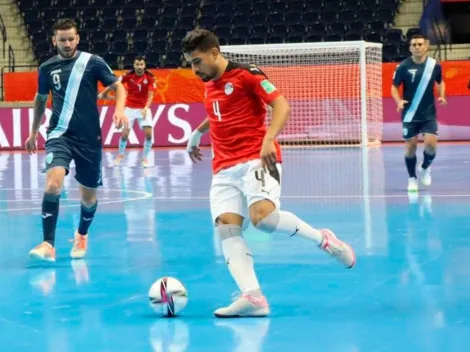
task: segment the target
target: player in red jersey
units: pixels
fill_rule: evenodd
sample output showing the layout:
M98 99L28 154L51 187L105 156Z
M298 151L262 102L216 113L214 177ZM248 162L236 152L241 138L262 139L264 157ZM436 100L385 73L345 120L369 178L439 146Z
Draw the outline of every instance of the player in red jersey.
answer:
M351 247L339 240L331 230L324 229L316 230L292 213L280 209L281 179L281 151L276 138L289 117L289 104L267 77L258 67L229 61L221 55L218 38L211 32L204 29L197 29L188 33L182 43L182 50L193 70L205 83L205 105L208 116L193 133L188 143L187 149L193 161L201 160L202 155L199 146L200 138L206 131L210 130L213 152L213 176L210 194L210 202L212 217L220 238L224 255L230 272L243 294L228 307L217 309L214 314L218 317L262 316L269 315L269 306L261 291L254 269L253 259L242 236L242 231L251 219L252 224L259 230L270 233L275 232L303 237L314 242L322 249L348 268L355 266L355 256ZM265 127L266 105L272 106L272 122L268 128Z
M124 157L126 147L129 133L134 124L135 119L138 119L140 127L144 129L145 135L144 147L142 165L144 167L148 167L148 155L152 146L152 119L151 112L149 108L153 100L154 92L156 85L154 77L152 73L146 69L146 62L144 56L137 56L134 61L134 69L123 76L120 79L127 89L128 93L126 103L125 114L129 119L129 128L123 130L119 145L119 154L114 162L117 167ZM107 88L97 97L100 99L113 99L113 97L108 96L109 88Z

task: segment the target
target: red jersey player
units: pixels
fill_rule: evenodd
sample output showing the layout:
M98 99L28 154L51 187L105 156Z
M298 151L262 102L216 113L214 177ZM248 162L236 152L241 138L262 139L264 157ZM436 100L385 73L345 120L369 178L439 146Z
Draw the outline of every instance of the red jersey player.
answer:
M126 103L125 114L129 119L129 129L123 129L119 145L119 154L114 162L117 167L123 158L127 144L127 141L130 130L133 127L135 119L138 119L140 127L144 129L145 135L144 147L142 165L144 167L148 167L148 155L151 149L152 143L152 119L151 112L149 108L153 100L154 92L156 85L153 74L146 69L146 62L144 56L137 56L134 61L134 69L123 76L120 79L127 89L128 93ZM98 99L107 99L108 88L98 95Z
M193 161L201 160L202 155L198 146L202 134L210 130L213 152L213 176L210 194L210 204L212 217L221 241L223 253L230 271L242 294L237 300L227 307L215 310L216 317L265 316L269 314L269 306L261 291L254 269L253 259L242 236L242 229L246 228L248 217L257 229L269 233L275 232L303 237L316 243L319 247L348 268L355 266L355 256L351 247L337 238L332 231L326 229L316 230L293 214L280 209L281 181L281 151L276 138L281 131L289 116L289 105L286 100L260 69L254 65L245 65L229 61L221 55L218 39L212 32L204 29L197 29L188 33L182 43L182 50L193 70L205 83L205 105L208 117L193 133L188 143L187 149ZM265 128L266 105L271 105L273 118L269 128Z

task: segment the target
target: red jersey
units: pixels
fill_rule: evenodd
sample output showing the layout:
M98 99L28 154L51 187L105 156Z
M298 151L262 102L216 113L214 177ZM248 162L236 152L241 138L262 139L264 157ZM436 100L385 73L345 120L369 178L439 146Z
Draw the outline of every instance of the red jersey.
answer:
M222 170L244 162L260 158L262 143L266 133L265 119L267 112L266 104L270 103L280 96L279 92L269 81L266 75L254 65L248 65L240 64L229 61L226 71L218 80L205 82L205 107L207 111L210 124L210 133L212 142L213 156L212 168L214 174ZM281 162L281 152L279 144L275 141L278 162Z
M133 108L137 108L141 109L145 107L148 99L148 94L151 90L152 93L156 88L156 84L153 76L149 71L145 71L143 75L139 77L133 70L121 77L121 82L127 86L127 90L128 92L126 100L126 107Z

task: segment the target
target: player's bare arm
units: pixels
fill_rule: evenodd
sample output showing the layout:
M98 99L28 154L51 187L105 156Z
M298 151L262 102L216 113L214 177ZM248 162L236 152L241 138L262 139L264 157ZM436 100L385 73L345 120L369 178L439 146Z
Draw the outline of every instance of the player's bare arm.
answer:
M114 100L117 98L114 96L108 94L113 90L114 90L112 86L107 86L102 92L98 94L98 99L109 100ZM122 77L119 77L119 82L122 82ZM127 92L126 93L127 95Z
M442 106L447 105L447 101L445 95L445 83L443 79L440 84L437 84L438 96L438 101Z
M34 116L32 124L31 133L25 143L26 148L30 154L34 154L37 150L36 142L39 129L42 118L45 112L48 95L44 94L36 94L33 107L34 112Z
M277 137L283 129L289 117L290 107L287 101L283 96L279 96L279 97L275 99L269 104L272 109L272 120L264 138L260 154L263 166L269 168L275 166L277 159L276 154L276 150L274 142Z
M202 160L202 155L201 151L199 147L200 140L203 134L204 134L209 130L210 126L209 122L209 118L206 118L194 131L190 137L187 144L187 150L189 154L192 161L195 162Z
M146 118L147 112L151 105L153 101L154 96L154 92L153 91L149 91L148 94L148 96L146 104L142 110L142 115L144 120Z
M196 129L199 133L204 134L208 131L209 131L210 126L208 117L202 122L200 124Z
M98 99L109 100L115 100L115 96L111 95L109 95L109 93L112 89L109 87L108 87L102 91L102 92L98 94Z
M392 85L391 90L391 94L397 105L397 112L398 112L402 111L404 107L408 102L408 101L402 99L398 87L397 87L394 85Z
M116 82L109 86L109 88L115 91L116 101L116 106L114 115L113 120L117 128L125 127L123 128L128 129L129 122L127 118L124 113L126 96L126 91L123 84L119 81Z

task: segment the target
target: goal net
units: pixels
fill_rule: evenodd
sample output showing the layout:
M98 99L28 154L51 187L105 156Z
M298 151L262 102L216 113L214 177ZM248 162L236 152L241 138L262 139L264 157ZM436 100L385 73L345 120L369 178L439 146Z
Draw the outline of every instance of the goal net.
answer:
M224 56L235 62L252 63L260 67L290 103L291 109L290 118L279 138L280 143L291 145L324 145L328 146L347 145L367 145L381 143L383 115L382 108L382 44L355 41L353 42L333 42L223 46L221 50Z
M290 118L278 139L285 147L283 153L283 206L295 212L305 220L317 226L331 227L353 242L359 253L380 253L386 250L387 230L385 226L385 185L384 164L381 148L373 148L381 143L383 130L382 87L382 44L357 41L351 42L335 42L222 46L221 51L225 57L235 62L256 64L287 99L291 107ZM270 237L260 244L268 260L277 260L269 254L273 251ZM253 239L259 239L259 233L253 230ZM267 117L267 125L271 119L270 111ZM305 260L312 260L309 253Z

